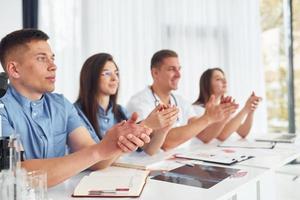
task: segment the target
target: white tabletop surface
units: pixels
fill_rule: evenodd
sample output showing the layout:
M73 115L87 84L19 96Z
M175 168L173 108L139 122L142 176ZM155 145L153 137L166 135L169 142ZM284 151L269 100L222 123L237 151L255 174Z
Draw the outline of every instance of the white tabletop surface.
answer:
M242 177L228 178L209 189L206 189L176 184L148 179L142 194L139 199L147 200L160 199L205 199L205 200L228 199L238 192L242 187L246 187L250 184L254 184L266 174L267 172L275 170L300 156L300 146L292 144L279 144L273 149L234 149L247 154L254 154L254 158L242 162L232 167L237 168L247 172L247 174ZM64 200L72 199L76 199L71 197L73 190L83 176L89 172L83 172L78 175L48 190L48 195L50 199L55 200L66 199ZM180 149L173 152L182 151L194 151L198 149L208 150L221 147L217 147L218 141L214 141L209 144L204 144L196 140L192 140L189 144L182 145ZM163 158L165 153L161 151L161 155L155 156L159 159ZM83 199L91 200L96 198L85 198ZM170 155L170 152L166 153Z
M238 167L243 171L247 172L247 174L241 177L230 177L217 184L209 189L205 189L201 188L182 185L160 181L155 180L148 178L145 186L141 196L137 199L149 200L158 199L181 199L196 199L200 200L203 199L208 200L227 199L231 197L238 192L241 187L245 187L249 184L254 183L265 174L266 170L262 169L245 167ZM62 200L77 199L72 197L71 196L74 189L82 177L88 173L87 171L81 173L62 183L52 188L48 189L48 195L49 199L56 200ZM89 200L96 199L94 198L83 198ZM105 197L100 199L106 199Z
M201 142L193 139L191 145L187 148L192 151L197 149L210 150L218 148L227 149L233 150L241 153L247 155L251 155L255 157L236 164L238 166L245 166L263 168L274 170L276 170L281 167L299 157L300 157L300 145L298 144L277 143L273 149L251 149L243 148L221 147L216 146L221 143L218 141L214 141L208 144L204 144ZM244 141L249 141L248 139Z

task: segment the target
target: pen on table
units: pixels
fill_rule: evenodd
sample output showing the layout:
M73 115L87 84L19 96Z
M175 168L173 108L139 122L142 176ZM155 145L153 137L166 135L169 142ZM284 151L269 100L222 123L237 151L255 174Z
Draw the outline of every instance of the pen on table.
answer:
M291 180L295 181L299 178L298 174L297 176L296 176Z
M89 195L94 195L109 194L115 194L124 192L128 192L129 190L129 188L115 188L117 189L113 189L97 190L91 190L89 191Z

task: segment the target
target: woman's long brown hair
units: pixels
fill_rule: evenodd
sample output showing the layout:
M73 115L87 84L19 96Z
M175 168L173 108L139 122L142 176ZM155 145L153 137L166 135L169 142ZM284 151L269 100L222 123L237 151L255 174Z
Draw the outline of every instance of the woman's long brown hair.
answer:
M99 107L98 98L99 84L100 74L103 70L104 66L108 61L113 62L118 70L118 68L111 55L106 53L98 53L88 58L83 65L80 75L80 83L79 94L78 98L76 102L80 105L83 112L92 125L97 135L101 140L100 127L97 120L97 114ZM110 102L112 105L112 109L115 117L117 121L121 121L121 114L120 107L119 109L117 103L118 89L115 94L110 96Z
M218 68L211 68L209 69L208 69L204 72L203 73L200 78L199 85L199 96L197 100L192 104L195 105L200 105L205 106L209 99L211 95L211 82L212 76L214 71L220 71L223 75L224 73L224 71L222 69Z

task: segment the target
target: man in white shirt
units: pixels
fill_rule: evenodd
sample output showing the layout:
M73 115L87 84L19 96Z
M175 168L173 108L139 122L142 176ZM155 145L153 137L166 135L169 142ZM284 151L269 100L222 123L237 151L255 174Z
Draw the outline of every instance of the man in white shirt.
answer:
M181 70L177 53L171 50L160 50L154 54L151 60L151 73L153 80L153 84L147 87L143 90L132 96L127 106L128 112L137 112L142 120L146 118L149 114L158 104L173 105L179 108L179 112L177 121L171 129L163 136L157 134L153 134L151 140L158 136L160 140L164 140L161 147L162 149L166 150L174 148L192 138L195 136L208 126L213 123L221 120L233 110L235 106L231 103L217 104L214 96L211 97L209 102L206 107L205 113L201 116L195 116L193 109L191 104L178 95L172 94L172 91L177 89L181 74L180 70Z

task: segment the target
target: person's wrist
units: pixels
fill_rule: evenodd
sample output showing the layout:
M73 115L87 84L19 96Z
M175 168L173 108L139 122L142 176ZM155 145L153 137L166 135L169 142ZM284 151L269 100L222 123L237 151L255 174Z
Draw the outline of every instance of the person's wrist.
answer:
M102 152L103 150L103 144L99 143L95 145L94 145L92 149L92 153L91 154L93 158L93 160L95 160L99 161L104 160L104 153Z
M152 128L151 124L147 118L145 120L141 121L140 125L147 127Z
M144 120L139 124L145 127L150 128L153 130L154 130L156 129L155 125L154 125L148 120L146 119Z
M220 122L222 123L226 123L230 121L231 117L229 116L227 117L226 117Z
M203 116L203 118L207 125L209 125L213 123L213 120L206 112Z
M255 110L250 110L248 114L249 115L254 115Z
M95 145L95 149L93 152L93 157L97 160L99 161L104 160L110 159L113 155L118 155L122 153L123 152L122 150L117 143L121 141L117 140L109 141L108 140L104 138L104 139L100 141L101 142ZM113 145L115 146L112 146Z
M165 127L158 129L152 132L152 135L158 135L167 134L169 131L171 127Z
M252 110L249 110L246 105L244 108L243 106L243 109L241 111L242 113L247 114Z

